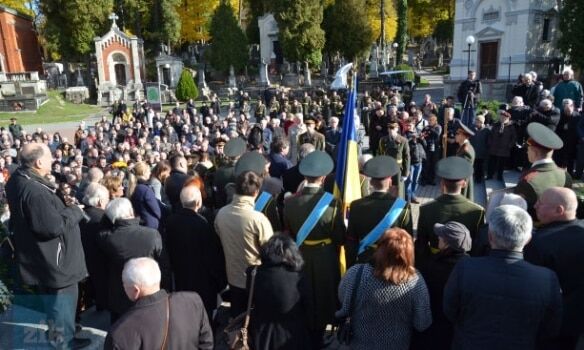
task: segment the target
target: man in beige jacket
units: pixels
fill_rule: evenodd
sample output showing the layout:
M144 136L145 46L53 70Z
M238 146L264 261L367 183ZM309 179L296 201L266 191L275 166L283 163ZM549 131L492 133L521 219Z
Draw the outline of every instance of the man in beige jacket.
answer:
M231 293L231 316L234 317L245 311L247 302L246 279L246 269L252 265L260 265L259 247L267 241L273 234L273 230L269 221L262 212L254 211L255 199L259 192L262 185L262 178L250 170L239 175L236 179L235 194L231 203L221 209L218 213L215 220L215 228L220 238L223 247L226 263L227 278Z

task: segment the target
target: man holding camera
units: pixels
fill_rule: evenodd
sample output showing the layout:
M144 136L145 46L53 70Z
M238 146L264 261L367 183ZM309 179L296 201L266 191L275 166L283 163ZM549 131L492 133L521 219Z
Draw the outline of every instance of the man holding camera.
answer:
M474 111L479 101L479 97L481 93L481 85L480 81L476 77L476 72L472 70L469 70L467 80L463 81L460 85L458 89L457 96L459 102L463 104L462 121L466 126L472 128L474 125Z

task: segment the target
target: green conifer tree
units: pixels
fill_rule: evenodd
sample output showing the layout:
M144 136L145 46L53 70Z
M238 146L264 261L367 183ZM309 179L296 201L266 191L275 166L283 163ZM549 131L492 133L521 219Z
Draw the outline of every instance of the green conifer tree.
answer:
M225 73L229 71L230 66L233 66L236 71L240 70L248 63L248 55L247 42L245 34L239 26L232 7L223 0L222 3L216 8L211 21L210 33L212 38L212 44L210 56L210 62L213 67L218 70Z
M187 69L183 69L181 76L177 85L176 92L176 96L178 100L182 101L186 101L190 99L196 100L198 98L199 92L197 87L193 79L191 71Z

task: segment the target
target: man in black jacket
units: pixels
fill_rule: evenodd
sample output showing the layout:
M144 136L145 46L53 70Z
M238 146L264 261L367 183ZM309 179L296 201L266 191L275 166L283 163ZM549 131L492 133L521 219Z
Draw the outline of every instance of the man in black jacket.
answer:
M120 284L123 280L124 290L128 298L136 303L118 322L113 325L106 339L104 348L108 350L113 349L129 349L133 348L152 349L194 349L209 350L213 349L213 337L212 330L200 298L195 292L181 292L170 294L160 288L161 272L155 261L149 258L137 258L127 261L120 277Z
M563 307L563 320L560 336L552 342L560 349L574 349L580 335L584 333L584 281L582 277L584 273L584 221L576 219L576 213L578 202L575 193L570 189L558 187L552 187L544 192L535 204L536 213L541 226L536 230L530 243L525 248L525 260L534 264L546 267L552 270L557 274L562 291Z
M16 253L21 277L24 283L28 285L38 286L39 292L43 293L49 328L47 335L49 341L58 346L78 348L90 344L88 339L74 339L75 327L75 314L78 295L78 282L85 278L87 274L80 234L79 224L84 218L83 210L72 203L65 203L57 196L55 187L45 177L50 174L53 160L50 150L45 144L36 144L32 143L24 146L20 154L21 166L10 178L6 186L7 197L11 213L11 227L14 233Z
M166 228L166 242L174 276L175 291L195 291L200 295L208 315L212 318L213 310L217 308L217 295L227 284L225 269L225 260L221 243L211 224L198 212L202 205L202 196L200 190L195 185L189 185L182 189L180 197L182 205L180 210L169 217Z
M169 176L166 180L165 187L166 194L168 198L172 208L172 212L177 212L181 209L180 198L180 193L184 184L188 177L187 172L187 162L185 157L180 155L176 155L170 159L171 166L172 170Z

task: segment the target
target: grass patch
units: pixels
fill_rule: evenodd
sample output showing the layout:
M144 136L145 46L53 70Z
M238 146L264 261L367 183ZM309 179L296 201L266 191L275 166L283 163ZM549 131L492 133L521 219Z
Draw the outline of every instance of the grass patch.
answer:
M102 112L102 108L94 105L82 104L76 104L65 101L61 92L52 90L48 92L48 99L37 111L9 112L0 112L0 126L7 126L10 122L10 118L14 117L18 118L18 123L22 125L39 124L48 124L66 122L74 122L82 120L94 114Z
M426 79L422 77L420 79L420 83L416 86L421 87L429 87L430 85L429 81Z

